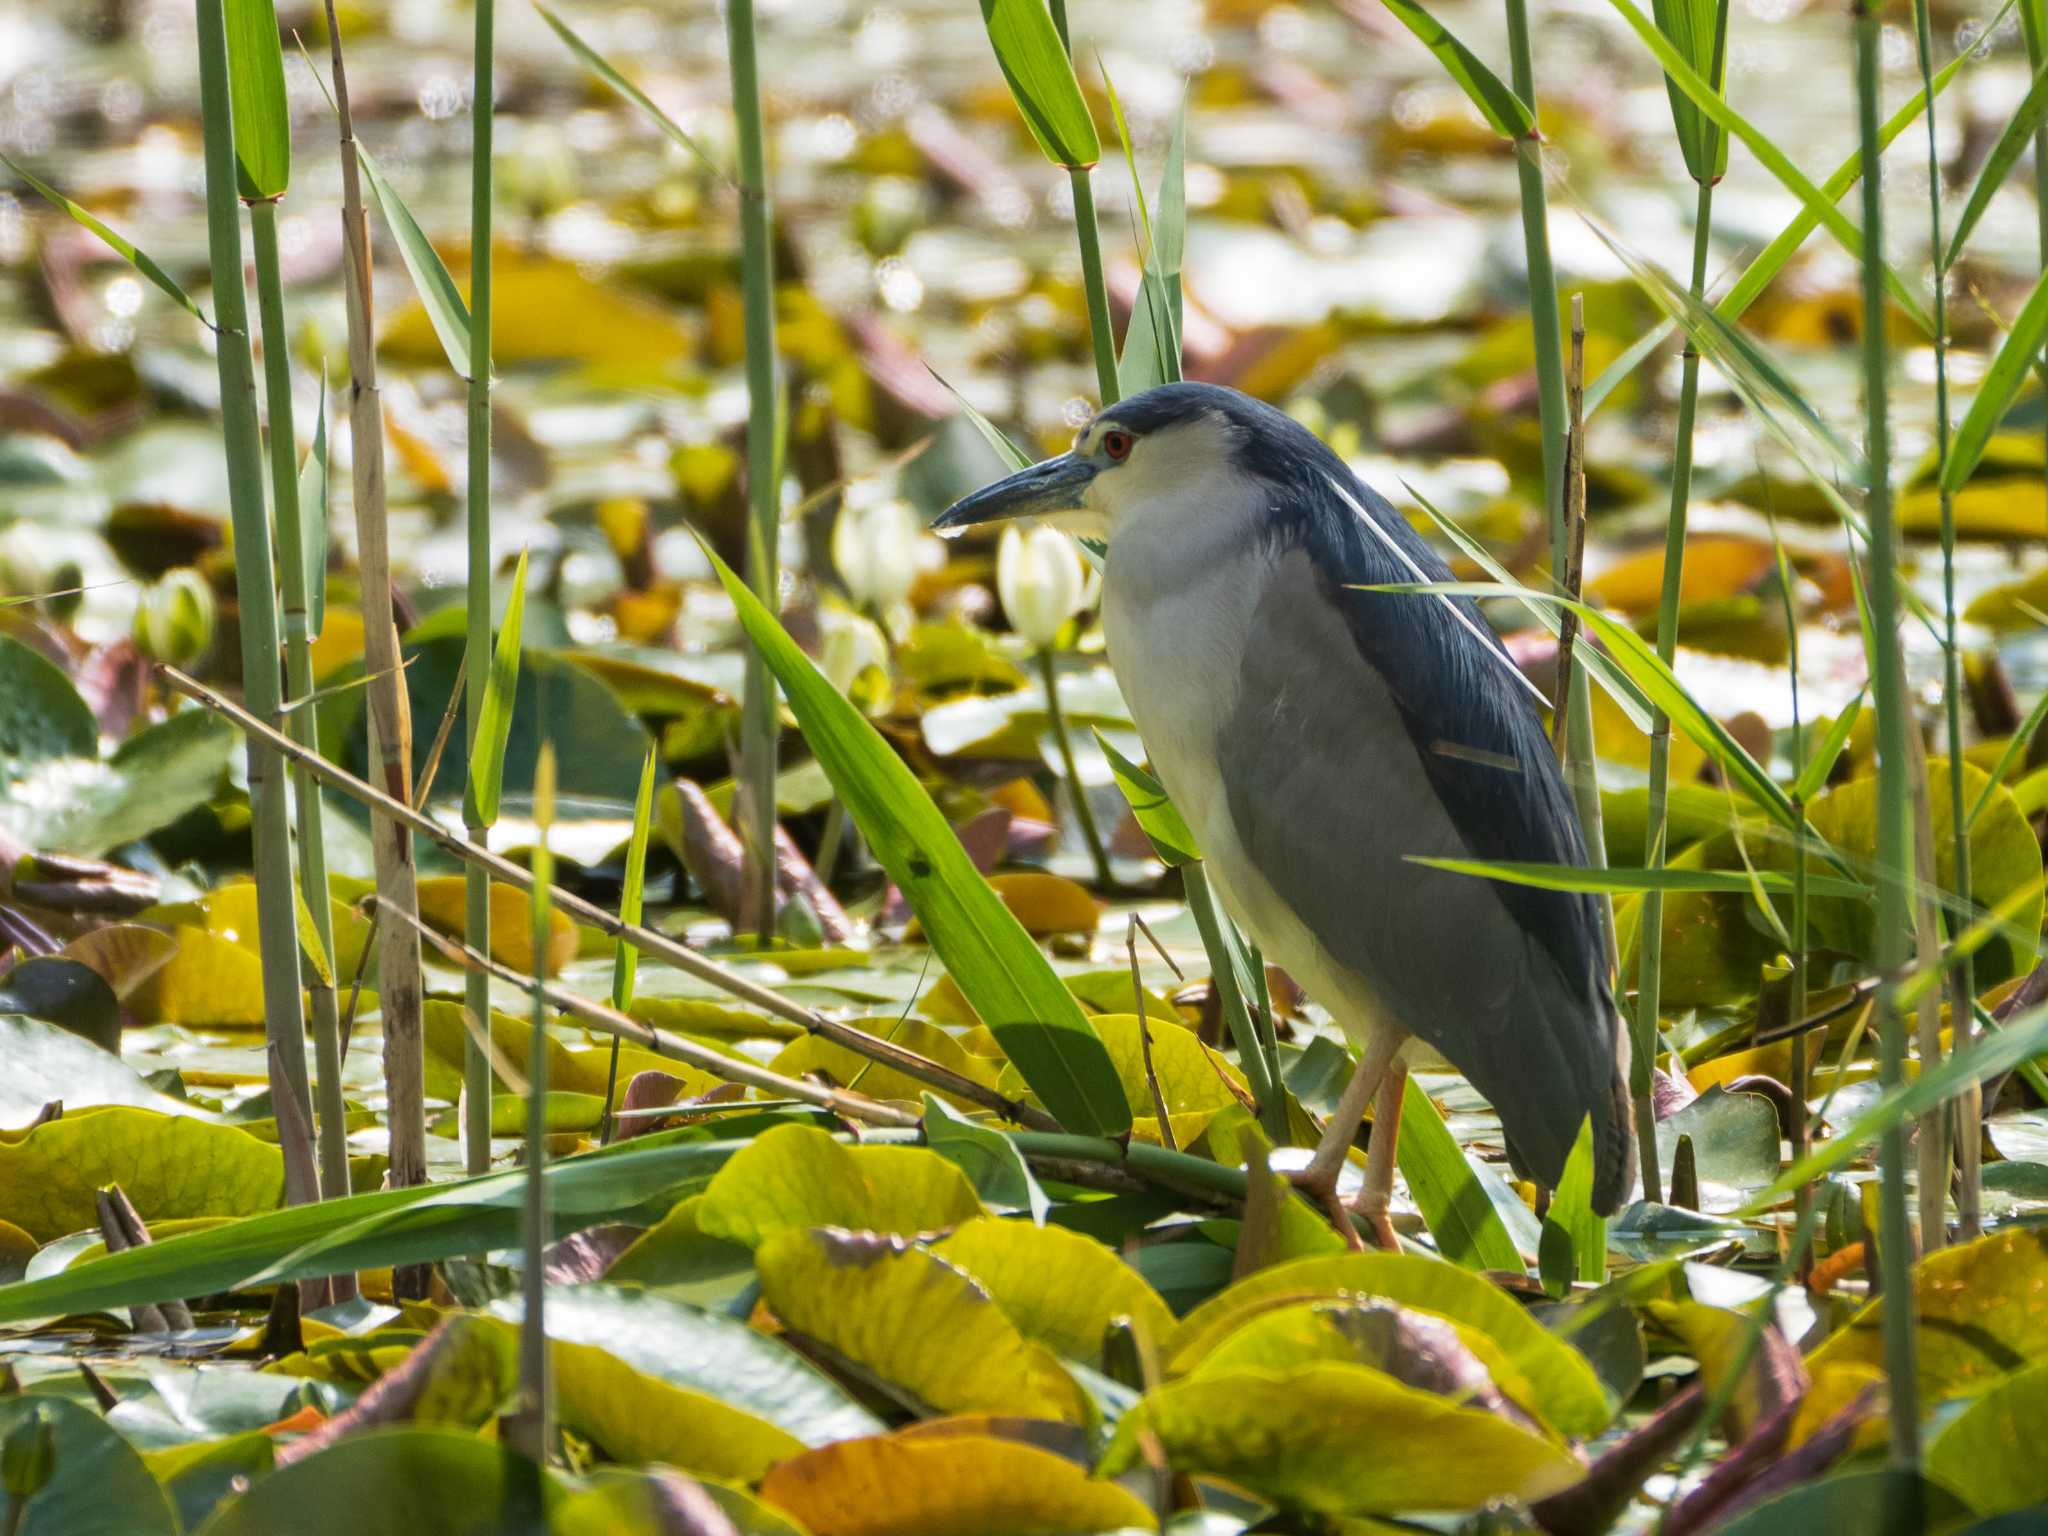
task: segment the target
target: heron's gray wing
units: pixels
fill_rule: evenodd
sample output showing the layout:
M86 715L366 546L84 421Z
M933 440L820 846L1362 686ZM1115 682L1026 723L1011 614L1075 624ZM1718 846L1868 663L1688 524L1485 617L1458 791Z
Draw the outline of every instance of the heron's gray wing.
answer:
M1218 751L1233 829L1247 859L1336 961L1358 976L1388 1019L1437 1048L1495 1105L1517 1157L1541 1178L1556 1182L1582 1117L1591 1111L1602 1146L1628 1129L1615 1123L1615 1023L1596 912L1588 899L1485 881L1406 863L1407 855L1584 862L1572 808L1539 722L1482 638L1461 626L1436 598L1355 592L1356 586L1414 579L1334 496L1335 515L1285 530L1249 636L1236 707ZM1440 561L1388 510L1412 543L1411 556L1432 578L1448 577Z

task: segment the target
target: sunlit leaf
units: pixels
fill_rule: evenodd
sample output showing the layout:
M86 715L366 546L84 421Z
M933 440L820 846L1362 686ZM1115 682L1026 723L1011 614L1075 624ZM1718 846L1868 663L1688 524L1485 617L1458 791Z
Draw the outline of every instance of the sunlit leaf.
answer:
M1992 435L2026 379L2048 333L2048 274L2044 274L2015 318L1956 431L1939 484L1952 494L1960 490L1974 471Z
M119 1184L144 1219L253 1214L275 1208L283 1194L283 1159L279 1150L237 1127L127 1107L112 1107L47 1122L13 1142L0 1141L0 1216L44 1242L98 1224L94 1194L109 1184Z
M1658 28L1696 73L1717 91L1724 89L1723 73L1726 59L1727 0L1653 0L1653 15ZM1722 178L1727 168L1728 138L1711 119L1707 118L1678 85L1667 79L1667 88L1677 134L1688 171L1696 183L1710 184Z
M1122 1417L1102 1467L1118 1473L1141 1463L1140 1434L1154 1435L1177 1470L1210 1473L1289 1507L1335 1515L1472 1509L1500 1496L1534 1500L1576 1482L1583 1470L1575 1458L1556 1445L1491 1413L1461 1406L1362 1366L1325 1362L1281 1373L1241 1371L1171 1383L1150 1393ZM1362 1423L1374 1426L1369 1437L1356 1432Z
M1384 0L1392 14L1424 43L1493 130L1504 137L1518 140L1534 136L1535 122L1527 105L1458 39L1415 0Z
M45 199L92 233L143 276L206 326L212 329L212 321L161 265L87 210L30 173L11 157L0 153L0 161Z
M2012 1227L1927 1255L1913 1267L1913 1286L1916 1310L1921 1401L1932 1402L1982 1391L2018 1366L2048 1360L2048 1312L2038 1300L2048 1287L2048 1230ZM1808 1357L1813 1370L1840 1363L1883 1364L1883 1297L1870 1302Z
M815 1530L839 1536L915 1536L919 1533L1030 1532L1037 1536L1092 1536L1109 1530L1156 1529L1156 1519L1141 1501L1115 1483L1091 1478L1071 1460L1016 1440L979 1436L898 1436L844 1441L781 1463L762 1481L761 1498Z
M1201 856L1192 833L1157 779L1125 756L1097 730L1096 739L1135 818L1161 862L1177 867Z
M1852 258L1862 261L1863 237L1830 197L1798 170L1776 143L1725 101L1631 0L1609 1L1664 68L1668 81L1688 98L1710 122L1741 139L1759 162L1831 232ZM1883 270L1886 289L1925 334L1934 330L1925 307L1910 288L1887 263Z
M0 1399L0 1440L12 1454L20 1436L48 1433L51 1454L48 1481L32 1496L18 1503L13 1493L0 1493L9 1507L9 1536L175 1536L180 1527L171 1502L138 1453L99 1414L62 1396L37 1393Z
M1106 1328L1116 1319L1129 1316L1155 1344L1164 1339L1173 1326L1173 1316L1151 1285L1106 1246L1080 1233L1024 1221L980 1218L968 1221L932 1247L934 1252L974 1277L1022 1334L1066 1356L1092 1364L1100 1360Z
M1081 1010L1036 946L976 869L949 825L892 747L814 666L739 578L713 555L712 561L752 641L775 672L806 735L877 859L904 893L954 980L1052 1114L1077 1134L1117 1134L1130 1127L1130 1116L1108 1057Z
M954 1265L901 1239L840 1230L784 1227L766 1240L756 1253L764 1300L785 1325L822 1343L883 1379L931 1411L991 1411L1077 1422L1083 1412L1078 1392L1047 1351L1029 1342L980 1286Z
M2037 71L2027 93L2005 121L1999 137L1987 156L1955 225L1944 260L1944 266L1953 266L1978 222L2022 153L2032 144L2036 132L2048 119L2048 63L2044 63Z
M1014 1142L997 1130L969 1118L927 1090L922 1094L925 1138L933 1150L958 1165L967 1176L983 1203L996 1208L1026 1211L1035 1223L1044 1224L1051 1203Z
M307 639L317 640L325 627L328 545L328 487L327 378L323 368L312 445L302 465L298 485L301 525L301 543L305 569Z
M981 11L998 64L1032 136L1050 162L1071 169L1091 167L1101 158L1099 137L1065 47L1042 0L981 0Z
M1579 1436L1595 1433L1612 1418L1613 1408L1586 1358L1544 1329L1502 1291L1475 1274L1443 1260L1402 1253L1369 1253L1300 1260L1266 1269L1240 1280L1187 1315L1161 1355L1168 1372L1189 1370L1237 1326L1269 1308L1319 1296L1378 1297L1439 1316L1491 1338L1531 1385L1531 1409L1562 1433Z
M1925 1464L1932 1479L1962 1495L1979 1513L1992 1514L2048 1504L2048 1460L2038 1455L2038 1426L2048 1422L2048 1359L2007 1376L1972 1404L1932 1441Z
M497 821L505 760L520 669L522 627L528 555L523 549L516 567L504 615L491 658L483 703L475 726L469 760L467 820L488 828Z
M624 883L618 912L622 923L638 925L642 917L647 855L651 831L657 754L651 747L643 764L640 785L635 800L634 818L626 858ZM632 1006L638 950L623 938L616 941L611 992L612 1005L624 1011Z
M697 1218L705 1233L756 1248L783 1228L833 1226L873 1232L911 1234L944 1229L982 1213L978 1196L958 1167L929 1149L882 1145L849 1147L809 1126L785 1125L769 1130L747 1145L711 1182Z
M1470 1269L1523 1270L1523 1258L1476 1173L1433 1102L1411 1075L1406 1081L1397 1148L1398 1166L1441 1254Z
M408 208L387 183L371 153L358 142L357 155L367 185L393 235L399 254L431 321L451 368L462 378L471 376L470 318L466 304L442 260Z
M729 180L694 138L684 130L648 96L591 47L548 7L535 0L535 9L582 63L614 90L636 107L666 135L687 152L708 172L722 180Z
M286 192L291 170L290 114L286 95L279 29L272 0L224 0L232 116L240 195L249 200L273 200Z

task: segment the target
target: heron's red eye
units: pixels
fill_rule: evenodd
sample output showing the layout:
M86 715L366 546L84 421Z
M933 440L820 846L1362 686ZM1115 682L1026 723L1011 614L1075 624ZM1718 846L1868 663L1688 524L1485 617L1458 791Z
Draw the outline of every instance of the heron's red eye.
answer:
M1133 438L1129 433L1119 430L1111 430L1104 433L1100 445L1105 454L1114 462L1121 462L1127 458L1133 446Z

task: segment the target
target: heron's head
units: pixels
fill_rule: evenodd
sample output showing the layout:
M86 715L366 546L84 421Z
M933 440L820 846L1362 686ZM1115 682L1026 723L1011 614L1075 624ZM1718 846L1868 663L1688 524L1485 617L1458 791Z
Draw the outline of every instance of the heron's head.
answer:
M1141 519L1219 517L1256 502L1257 459L1264 436L1287 429L1305 438L1309 436L1282 414L1233 390L1206 384L1174 383L1142 392L1100 412L1083 430L1068 453L1037 463L958 501L936 520L932 527L946 533L993 521L1024 517L1043 520L1074 534L1114 541L1117 533Z

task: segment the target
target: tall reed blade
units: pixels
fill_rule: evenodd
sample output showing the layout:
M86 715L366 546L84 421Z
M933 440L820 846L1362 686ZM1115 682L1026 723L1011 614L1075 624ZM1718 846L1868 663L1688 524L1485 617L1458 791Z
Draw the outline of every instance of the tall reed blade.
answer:
M731 83L738 155L746 376L748 389L747 472L751 514L747 578L752 591L774 613L780 612L779 581L780 480L778 423L780 404L775 358L773 256L761 102L758 80L753 0L729 0L726 10ZM763 945L774 932L776 921L776 765L779 721L775 678L756 648L747 651L739 774L747 792L741 799L748 918Z
M1896 1092L1904 1081L1905 1023L1899 1004L1897 977L1911 954L1909 904L1913 867L1908 818L1908 730L1917 729L1909 710L1898 631L1900 603L1890 485L1887 319L1883 259L1879 126L1879 20L1868 0L1860 0L1854 12L1860 145L1863 153L1862 351L1867 428L1868 599L1878 746L1877 907L1875 961L1879 977L1880 1076L1887 1092ZM1901 1465L1916 1465L1920 1452L1914 1306L1910 1277L1914 1251L1906 1188L1905 1125L1895 1121L1880 1138L1881 1218L1879 1234L1892 1456Z
M1661 1199L1651 1082L1660 1026L1664 893L1654 890L1644 897L1640 927L1638 986L1631 1082L1645 1199ZM1657 655L1668 667L1675 659L1693 459L1693 440L1699 388L1700 352L1689 338L1683 353L1657 630ZM1693 253L1688 292L1695 304L1704 302L1710 241L1713 190L1727 163L1727 136L1667 77L1674 121L1696 189ZM1728 0L1660 0L1655 9L1657 25L1718 93L1724 88ZM1645 858L1647 868L1660 869L1666 857L1671 722L1660 710L1652 725Z
M317 558L309 562L297 464L288 336L285 330L276 217L276 205L289 187L291 144L278 25L271 0L227 0L228 58L240 188L249 211L262 340L273 508L283 592L282 609L287 688L296 706L289 721L295 738L309 747L317 741L317 707L310 701L313 685L310 647L314 601L308 590L325 579L324 466ZM334 950L322 812L317 786L303 770L295 770L293 791L305 912L320 957L306 980L318 1072L321 1191L331 1199L349 1193L344 1102L340 1082L339 1016L330 964ZM318 448L324 455L324 388ZM304 1160L311 1148L293 1148L287 1157ZM303 1115L291 1122L296 1132L309 1124Z
M627 852L619 915L622 924L639 925L643 910L647 854L650 841L657 770L657 752L651 745L644 761L635 800L634 819ZM639 952L634 944L622 936L615 944L611 993L613 1008L629 1013L634 994ZM617 1132L614 1119L619 1059L619 1039L614 1035L609 1060L600 1142L608 1144Z
M237 196L236 156L223 0L198 0L197 19L209 248L217 326L217 352L233 531L245 697L253 714L274 727L280 723L279 622L247 312ZM312 1124L301 997L288 796L277 754L253 739L247 745L255 872L260 912L259 947L273 1095L295 1100L304 1125ZM288 1199L295 1202L318 1198L299 1170L311 1173L312 1160L288 1158Z
M549 1363L545 1316L545 1251L551 1236L550 1202L545 1178L548 1071L547 999L544 987L532 991L524 1149L525 1173L522 1231L522 1316L519 1353L519 1404L507 1421L507 1441L537 1464L545 1462L551 1444ZM536 770L533 808L537 840L532 857L534 885L531 907L533 955L544 956L551 941L553 862L549 842L554 813L556 768L553 741L542 741Z
M473 72L470 337L468 389L466 707L467 740L474 774L491 657L491 469L492 245L495 0L476 0ZM467 1171L473 1175L486 1172L490 1163L492 1071L481 1041L465 1034L463 1136ZM490 951L490 903L488 873L472 866L465 873L465 938L469 947L483 954ZM489 978L472 972L465 978L465 1007L478 1020L489 1019ZM469 819L478 804L472 795L465 800L465 824L472 841L487 843L490 821Z
M1946 735L1952 835L1953 890L1966 901L1972 888L1968 817L1964 807L1964 777L1958 768L1964 754L1962 653L1959 640L1955 558L1956 526L1953 494L1944 484L1939 494L1942 553ZM1943 242L1939 137L1933 113L1927 117L1929 224L1936 272L1933 295L1937 480L1941 484L1950 446L1946 288L1956 247ZM1958 1234L1963 1241L1977 1235L1980 1227L1980 1096L1974 1085L1955 1100ZM1965 1050L1972 1036L1975 990L1974 959L1966 954L1949 973L1953 1050ZM1928 0L1914 0L1917 56L1924 88L1931 97L1933 87L1932 28ZM2048 113L2048 71L2038 72L2028 101ZM1936 1194L1946 1185L1946 1167L1937 1170ZM1923 1182L1930 1171L1923 1165Z
M296 463L288 347L284 323L274 202L260 200L250 205L268 404L273 507L277 526L287 687L294 705L288 722L294 738L311 749L318 743L318 707L314 700L309 554L299 493L300 473ZM340 1080L339 1010L332 971L316 967L306 979L316 1056L322 1192L330 1198L350 1192L345 1109ZM302 767L293 774L293 797L298 831L300 880L312 932L331 966L334 949L323 814L318 785Z
M368 697L370 776L391 802L412 807L410 717L394 619L386 510L383 421L378 382L367 216L334 0L326 0L334 95L339 126L344 202L342 215L348 325L353 500L362 591ZM426 1182L423 1006L419 938L412 922L387 920L377 924L379 999L382 1023L391 1185L400 1189ZM399 818L372 810L371 837L379 901L402 915L417 914L417 892L411 831ZM423 1296L427 1277L418 1267L401 1268L393 1283L402 1296Z

